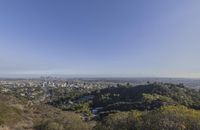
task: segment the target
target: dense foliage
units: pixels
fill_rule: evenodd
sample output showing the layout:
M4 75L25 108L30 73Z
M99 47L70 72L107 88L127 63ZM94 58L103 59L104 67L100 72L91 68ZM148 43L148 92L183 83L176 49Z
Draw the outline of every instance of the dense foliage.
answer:
M119 85L116 87L110 87L96 90L80 89L75 88L73 89L59 88L50 90L51 95L47 101L48 102L39 102L35 103L27 99L25 100L15 95L8 94L6 95L0 94L0 130L74 130L150 130L200 130L200 92L196 90L187 88L181 84L176 85L167 83L149 83L145 85L133 86L129 84L125 85Z
M200 111L197 110L189 109L183 106L166 106L160 108L156 110L143 112L136 111L124 112L120 112L115 114L111 114L103 119L94 129L97 130L199 130L200 128Z
M134 86L136 87L126 86L113 87L100 90L93 93L95 96L93 100L93 107L104 107L103 111L108 111L115 110L126 111L134 109L143 110L150 110L158 108L162 106L179 104L184 105L191 108L199 109L200 107L200 94L198 91L184 87L182 84L178 85L170 84L157 83L153 83L153 84Z

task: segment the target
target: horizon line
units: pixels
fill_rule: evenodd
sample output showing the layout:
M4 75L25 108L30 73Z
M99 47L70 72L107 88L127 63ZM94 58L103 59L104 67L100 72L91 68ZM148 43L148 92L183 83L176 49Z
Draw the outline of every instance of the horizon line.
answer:
M200 77L194 77L178 76L130 76L124 75L122 76L116 75L115 76L113 75L108 76L110 75L95 74L97 75L91 74L14 74L10 75L12 74L6 74L8 75L0 76L0 79L22 79L39 78L45 77L60 78L98 78L102 79L109 78L122 78L126 79L131 78L129 79L134 78L132 79L141 78L145 78L149 79L153 78L157 79L155 78L166 79L200 79Z

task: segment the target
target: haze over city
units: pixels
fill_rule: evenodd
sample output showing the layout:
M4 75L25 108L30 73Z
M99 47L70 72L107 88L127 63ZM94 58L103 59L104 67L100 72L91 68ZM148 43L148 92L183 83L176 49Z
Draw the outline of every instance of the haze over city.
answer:
M49 75L88 76L103 77L177 77L200 78L200 59L199 61L200 51L199 37L200 31L200 1L176 0L159 1L157 0L150 1L142 0L94 0L62 0L58 1L50 0L37 0L31 1L19 0L17 1L3 0L0 3L0 73L1 77L19 77Z

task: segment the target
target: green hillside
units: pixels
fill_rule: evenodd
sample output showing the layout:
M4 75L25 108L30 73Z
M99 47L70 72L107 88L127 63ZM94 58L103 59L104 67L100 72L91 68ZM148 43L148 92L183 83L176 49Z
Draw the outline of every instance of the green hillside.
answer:
M93 107L104 107L103 111L110 110L115 110L126 111L134 109L143 110L150 110L158 108L162 106L171 105L177 105L177 104L186 106L191 108L198 109L200 108L200 94L198 91L184 87L183 85L166 84L162 83L153 83L153 84L134 86L136 87L129 86L125 86L113 87L100 90L93 93L95 96L93 100Z
M112 87L90 91L72 91L68 94L75 95L70 99L70 95L66 95L57 93L58 96L53 99L51 103L47 102L35 103L29 100L9 95L0 94L0 130L200 130L200 92L196 90L188 88L181 84L152 83L150 84L135 86L131 86L130 84L124 85L119 85L116 87Z

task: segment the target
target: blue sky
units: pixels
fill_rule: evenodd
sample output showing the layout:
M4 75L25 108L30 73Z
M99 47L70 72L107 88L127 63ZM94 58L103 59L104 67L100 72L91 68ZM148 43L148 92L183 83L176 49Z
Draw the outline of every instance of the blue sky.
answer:
M0 0L0 76L31 75L51 75L55 74L60 75L79 75L123 77L200 77L200 62L199 58L200 54L200 1L196 0L140 0L31 0Z

